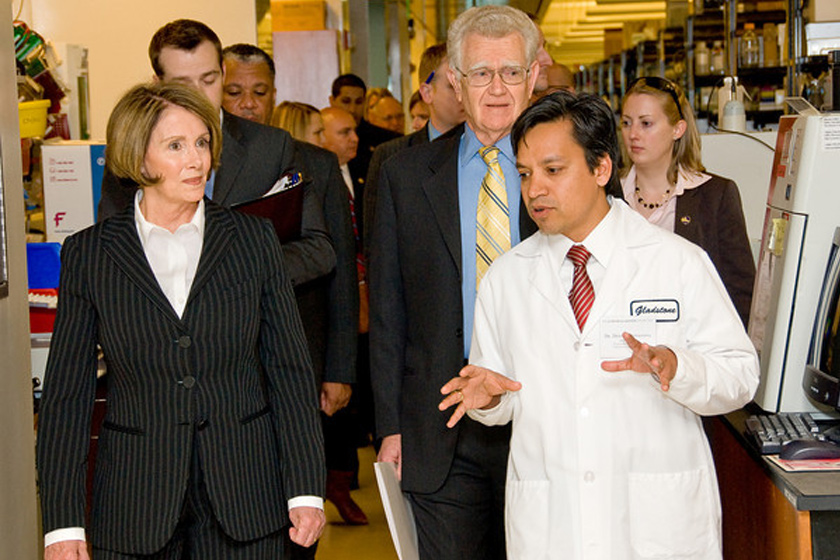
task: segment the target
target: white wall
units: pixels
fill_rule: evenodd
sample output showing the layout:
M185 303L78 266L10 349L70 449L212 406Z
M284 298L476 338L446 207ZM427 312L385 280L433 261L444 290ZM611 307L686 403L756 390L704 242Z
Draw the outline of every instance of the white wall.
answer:
M91 107L91 134L93 138L104 139L107 121L110 111L122 93L137 83L151 78L153 74L147 55L148 44L154 32L167 22L181 18L196 19L209 25L219 36L223 45L241 42L256 43L255 0L26 0L21 18L33 29L50 41L81 44L89 47L89 72ZM22 0L12 0L12 7L16 12Z

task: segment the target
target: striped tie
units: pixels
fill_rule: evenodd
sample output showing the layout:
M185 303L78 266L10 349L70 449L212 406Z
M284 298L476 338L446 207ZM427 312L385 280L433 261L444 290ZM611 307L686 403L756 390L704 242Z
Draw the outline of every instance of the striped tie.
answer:
M482 147L479 151L487 166L487 171L482 182L479 194L476 221L476 288L495 258L510 249L510 220L504 176L498 160L499 148L492 146Z
M574 266L573 284L569 297L575 317L581 331L582 331L586 322L594 301L595 295L591 281L586 270L586 264L591 254L583 245L573 245L567 254L567 258L573 262Z

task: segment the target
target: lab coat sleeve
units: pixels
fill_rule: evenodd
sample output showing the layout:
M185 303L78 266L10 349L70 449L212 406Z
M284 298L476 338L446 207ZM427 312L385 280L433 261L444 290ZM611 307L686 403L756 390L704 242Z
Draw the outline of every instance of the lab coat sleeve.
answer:
M516 379L515 373L511 371L510 365L505 362L499 327L505 323L497 314L492 295L493 291L493 272L492 268L483 279L480 287L475 309L474 324L469 363L486 368L506 376L512 379ZM504 425L513 419L515 405L518 399L515 393L508 392L503 395L499 404L490 409L468 411L468 415L473 419L486 425Z
M667 394L671 398L700 415L712 415L728 413L747 404L753 397L759 383L759 368L756 352L728 295L709 258L703 252L698 259L689 259L682 267L686 301L684 308L687 333L683 345L672 345L665 343L676 355L678 364L677 371Z

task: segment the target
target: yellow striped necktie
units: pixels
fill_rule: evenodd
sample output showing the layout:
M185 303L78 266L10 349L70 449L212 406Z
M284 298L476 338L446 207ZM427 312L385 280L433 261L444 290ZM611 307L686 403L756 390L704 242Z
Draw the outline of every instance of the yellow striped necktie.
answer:
M479 151L487 166L487 171L482 182L479 194L476 221L476 288L495 258L510 249L510 219L505 180L498 158L500 150L494 146L481 147Z

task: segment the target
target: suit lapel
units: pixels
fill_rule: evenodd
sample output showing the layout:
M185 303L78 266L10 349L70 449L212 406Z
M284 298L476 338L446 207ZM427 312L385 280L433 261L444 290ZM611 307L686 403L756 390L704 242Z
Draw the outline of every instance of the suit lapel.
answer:
M223 116L223 127L222 152L213 187L213 200L221 205L225 205L233 187L236 178L245 162L246 150L245 144L235 116L224 111Z
M458 150L461 134L455 134L439 142L439 147L435 154L430 160L431 176L422 182L422 188L429 202L438 225L450 254L460 274L462 263L459 203L458 194Z
M103 223L102 240L103 250L150 301L170 320L179 321L177 315L160 287L149 264L137 233L137 228L134 216L134 205L130 204L124 211Z
M190 304L212 276L234 239L237 232L231 216L225 209L214 203L205 201L205 231L201 255L191 289L184 315L190 310Z

